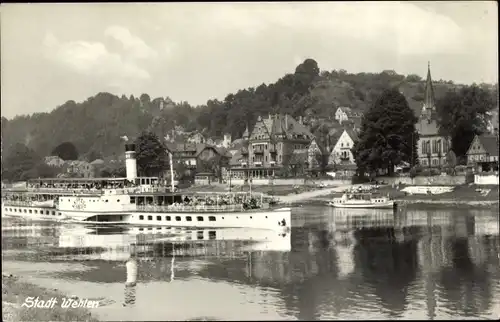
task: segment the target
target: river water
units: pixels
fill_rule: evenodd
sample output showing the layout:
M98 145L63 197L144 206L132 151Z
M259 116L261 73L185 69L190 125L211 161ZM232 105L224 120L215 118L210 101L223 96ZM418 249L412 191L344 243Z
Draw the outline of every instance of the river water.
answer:
M242 229L199 231L164 228L130 228L114 227L106 229L49 223L2 219L2 246L3 270L42 286L80 297L100 300L100 307L92 311L101 320L243 320L298 319L305 320L328 319L428 319L473 318L494 319L500 317L500 246L498 209L484 210L409 210L397 213L365 210L346 210L309 206L294 209L291 232L284 233Z

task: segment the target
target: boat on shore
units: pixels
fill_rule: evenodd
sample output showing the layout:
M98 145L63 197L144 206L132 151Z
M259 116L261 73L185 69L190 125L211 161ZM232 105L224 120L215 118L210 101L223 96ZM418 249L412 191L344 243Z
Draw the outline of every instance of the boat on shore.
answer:
M393 200L387 197L383 196L379 196L373 193L369 192L346 192L339 198L333 198L332 201L328 202L328 205L332 207L339 208L364 209L394 209L398 206Z
M171 188L162 184L158 177L136 177L135 145L126 144L126 162L127 178L36 179L28 181L25 189L4 190L2 194L2 216L20 217L33 220L43 220L100 225L135 225L210 228L232 228L287 229L291 228L291 209L278 205L268 197L246 192L224 192L220 193L206 192L202 193L175 191L173 180Z

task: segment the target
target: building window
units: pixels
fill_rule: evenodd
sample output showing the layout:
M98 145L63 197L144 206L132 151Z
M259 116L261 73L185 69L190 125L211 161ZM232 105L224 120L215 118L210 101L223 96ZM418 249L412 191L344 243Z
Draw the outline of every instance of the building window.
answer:
M175 219L177 221L181 221L181 217L180 216L176 216Z
M152 216L148 216L148 220L152 220Z
M215 216L209 216L209 221L216 221L216 220Z
M140 220L144 220L144 216L142 215L140 215L139 218Z
M171 221L171 217L170 216L166 216L166 221Z
M198 216L197 219L197 221L204 221L204 218L202 216Z
M161 216L157 216L156 219L157 217L157 221L161 221Z
M192 221L192 217L190 216L186 216L186 221Z

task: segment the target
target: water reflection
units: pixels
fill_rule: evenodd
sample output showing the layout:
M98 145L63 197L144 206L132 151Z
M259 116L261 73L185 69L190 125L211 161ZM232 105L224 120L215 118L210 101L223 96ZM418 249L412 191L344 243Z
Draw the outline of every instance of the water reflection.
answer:
M51 226L27 223L7 224L3 221L2 232L5 266L19 269L25 263L43 263L46 267L60 263L83 263L88 269L68 269L55 273L51 269L35 271L39 282L52 283L57 280L61 287L93 290L95 294L115 299L117 305L101 314L110 319L192 319L202 316L224 319L315 319L417 318L430 319L460 317L494 318L498 316L500 286L498 216L496 212L451 210L397 212L335 209L319 207L307 207L294 210L291 233L282 234L272 231L242 229L194 230L171 228L134 228L116 227L109 229L75 226ZM22 252L26 249L35 249L36 253Z

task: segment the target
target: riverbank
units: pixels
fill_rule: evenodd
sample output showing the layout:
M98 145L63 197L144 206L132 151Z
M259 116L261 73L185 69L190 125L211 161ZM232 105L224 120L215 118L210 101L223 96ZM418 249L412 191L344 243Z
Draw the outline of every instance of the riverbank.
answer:
M61 308L62 298L70 298L56 290L50 290L28 283L24 282L18 277L4 274L2 278L2 313L3 321L77 321L98 321L87 308ZM21 306L28 297L38 298L46 302L54 297L58 302L51 308L44 308Z
M400 185L399 188L386 185L379 188L377 192L383 195L388 195L402 206L409 207L417 207L421 208L427 206L435 208L438 207L450 207L457 206L471 208L481 208L498 207L499 203L499 186L493 186L463 185L454 187L453 191L436 195L420 194L409 195L402 191L400 191L409 185ZM252 192L259 192L277 197L283 204L298 205L312 205L325 204L330 201L334 197L341 197L344 190L354 188L361 185L343 185L334 187L320 188L313 185L301 186L298 190L296 186L258 186L252 187ZM196 192L207 191L218 192L228 191L227 185L212 185L208 186L196 186L189 189ZM238 186L232 191L249 191L249 186L242 187Z

